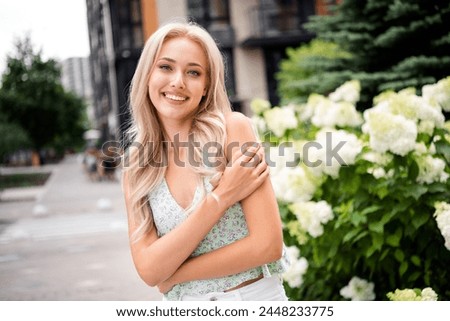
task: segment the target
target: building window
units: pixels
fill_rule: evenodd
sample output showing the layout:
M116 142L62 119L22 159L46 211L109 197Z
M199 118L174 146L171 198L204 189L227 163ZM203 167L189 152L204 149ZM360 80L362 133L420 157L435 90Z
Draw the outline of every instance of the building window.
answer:
M303 24L307 21L309 16L315 14L315 4L314 0L260 0L259 4L253 8L250 14L252 23L255 29L253 32L254 36L259 37L267 37L284 35L306 33L303 29Z
M190 18L194 21L208 29L211 27L215 27L222 26L228 27L230 23L229 10L229 5L228 0L188 0L188 9Z

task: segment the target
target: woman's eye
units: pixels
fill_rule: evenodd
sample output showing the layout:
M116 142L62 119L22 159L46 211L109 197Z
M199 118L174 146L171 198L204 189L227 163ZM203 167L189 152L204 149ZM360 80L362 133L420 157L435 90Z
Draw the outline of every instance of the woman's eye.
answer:
M194 76L200 76L200 72L193 70L189 71L188 70L188 74Z
M168 65L160 65L159 68L163 70L171 70L171 67Z

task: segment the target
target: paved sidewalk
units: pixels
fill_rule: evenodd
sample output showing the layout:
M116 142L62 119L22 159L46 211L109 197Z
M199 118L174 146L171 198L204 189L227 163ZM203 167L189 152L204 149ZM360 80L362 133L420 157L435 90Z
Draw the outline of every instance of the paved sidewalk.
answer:
M0 300L160 300L161 296L155 288L148 287L137 275L129 252L125 205L119 181L91 182L84 173L80 158L76 155L68 155L60 164L44 167L53 173L44 186L30 189L10 189L3 191L0 201ZM20 171L24 169L2 169L2 174L7 170ZM38 171L43 169L28 168L27 171Z

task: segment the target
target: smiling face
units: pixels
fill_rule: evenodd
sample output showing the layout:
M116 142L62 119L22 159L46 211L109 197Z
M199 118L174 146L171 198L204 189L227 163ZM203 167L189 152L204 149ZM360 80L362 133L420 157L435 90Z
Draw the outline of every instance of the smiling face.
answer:
M149 96L152 103L155 107L159 117L162 122L171 121L178 121L180 122L191 121L194 114L197 109L202 98L206 93L207 82L208 62L205 53L200 45L189 38L181 37L168 39L164 42L152 68L148 85Z

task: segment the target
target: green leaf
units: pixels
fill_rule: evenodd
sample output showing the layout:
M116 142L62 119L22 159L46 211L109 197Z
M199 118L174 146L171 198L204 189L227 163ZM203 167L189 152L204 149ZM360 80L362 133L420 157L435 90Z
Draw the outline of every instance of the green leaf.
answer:
M356 242L368 235L369 235L369 232L368 231L365 231L361 232L358 236L357 235L353 241L354 242Z
M400 266L399 271L400 276L403 276L405 272L406 272L408 268L408 264L407 261L403 261Z
M369 248L366 253L366 257L368 258L372 256L373 254L374 253L382 248L384 242L384 238L382 234L374 233L372 235L371 233L372 239L372 244Z
M356 212L352 212L350 215L350 219L351 223L355 226L359 226L361 223L365 223L367 220L366 216L361 214L362 213Z
M352 230L346 234L344 236L342 242L345 243L349 241L357 235L360 231L359 229L354 229Z
M378 204L375 204L368 207L367 207L363 210L361 212L362 215L365 215L373 213L383 208L383 206Z
M395 259L401 263L403 262L405 257L404 253L401 249L397 249L394 251L394 255Z
M408 281L412 283L413 283L420 277L422 273L420 271L416 271L414 272L408 277Z
M430 214L426 212L422 211L417 211L419 212L416 212L412 219L412 225L417 229L426 223L430 218Z
M386 224L392 220L396 215L398 212L403 210L403 207L398 206L394 206L394 207L391 211L388 206L385 213L382 215L381 221L385 224Z
M435 143L435 145L437 153L443 155L447 161L448 162L450 162L450 144L446 143L446 142L445 138L444 140L440 140Z
M420 267L421 265L421 261L419 257L420 256L414 255L410 257L410 259L412 263L416 266Z
M380 199L384 199L389 193L389 189L385 186L377 190L377 195Z
M417 184L415 185L410 185L405 188L402 189L403 195L405 197L411 197L415 199L413 200L417 200L428 191L428 188L427 187L422 185Z
M414 160L413 160L410 165L408 169L408 177L411 181L415 181L417 177L419 174L419 167L416 161Z
M281 202L278 203L279 207L278 205L280 215L283 220L285 220L287 217L289 213L289 209L288 209L287 205L283 204L281 204Z
M369 230L375 232L379 233L383 233L384 229L384 223L381 221L376 221L378 222L373 222L369 223Z
M390 253L390 249L388 248L386 248L383 252L380 257L380 261L382 260Z
M396 229L396 231L392 234L388 235L386 238L386 243L392 246L393 247L398 247L400 243L400 241L402 237L402 228L400 227Z

